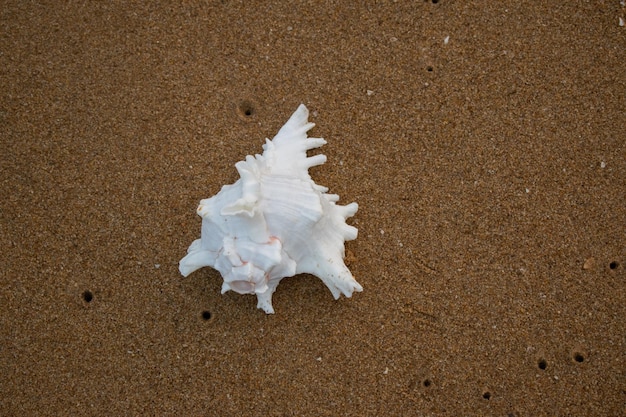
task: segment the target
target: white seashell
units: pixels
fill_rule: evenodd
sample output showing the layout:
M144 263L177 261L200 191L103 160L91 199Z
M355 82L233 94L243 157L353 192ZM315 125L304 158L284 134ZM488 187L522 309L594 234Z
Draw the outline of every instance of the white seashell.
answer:
M258 306L269 314L273 313L272 296L281 279L301 273L313 274L322 280L337 300L342 293L348 297L363 290L344 263L344 241L357 238L357 229L344 221L357 212L358 206L355 202L344 206L335 204L340 196L327 193L328 188L315 184L308 172L309 168L326 162L326 155L307 156L307 151L324 145L326 141L321 138L307 138L307 133L315 124L308 122L308 109L301 104L273 140L266 139L263 155L249 156L235 165L240 177L233 185L224 185L218 194L208 199L202 199L196 212L202 217L201 238L194 241L179 266L182 275L187 276L198 269L209 265L219 271L224 279L222 294L229 290L244 294L257 294Z

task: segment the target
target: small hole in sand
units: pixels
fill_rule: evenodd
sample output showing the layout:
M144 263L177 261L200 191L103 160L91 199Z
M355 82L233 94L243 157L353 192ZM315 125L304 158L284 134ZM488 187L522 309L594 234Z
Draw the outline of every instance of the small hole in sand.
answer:
M428 72L433 72L434 68L431 66L427 66L426 69Z
M423 386L426 387L430 387L432 383L430 379L425 379L423 382Z
M541 359L538 361L538 365L539 369L544 370L547 368L547 363L545 359Z
M491 397L491 393L488 391L487 391L483 393L482 397L487 400L489 400Z
M609 266L610 269L613 270L617 269L619 266L619 262L615 261L614 261L610 263Z
M87 290L83 292L82 297L85 302L90 303L93 299L93 294L91 291Z
M584 362L585 359L583 354L579 352L575 352L573 357L576 362L580 363Z
M211 319L212 315L210 311L206 310L204 311L203 311L201 315L203 320L207 321Z
M248 118L254 115L256 111L255 112L255 107L253 103L251 101L245 100L239 104L238 108L238 112L242 118Z

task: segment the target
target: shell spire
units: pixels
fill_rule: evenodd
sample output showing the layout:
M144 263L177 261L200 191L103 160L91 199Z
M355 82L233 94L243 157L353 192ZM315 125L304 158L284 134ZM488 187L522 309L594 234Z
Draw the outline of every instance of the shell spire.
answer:
M344 263L344 241L356 239L358 233L356 228L347 224L346 220L358 211L357 202L343 206L336 204L340 196L327 193L328 189L315 183L309 175L308 168L326 163L326 156L321 154L309 157L307 151L325 145L326 141L321 138L308 138L306 133L316 125L308 121L309 110L301 104L272 140L266 140L262 155L249 156L235 165L240 177L234 184L225 186L217 195L201 201L197 211L202 218L201 238L194 241L179 266L182 275L187 276L198 269L209 265L219 271L224 279L222 293L231 290L243 294L256 294L259 307L269 314L273 313L272 296L281 279L301 273L308 273L319 277L330 290L336 300L342 293L347 297L363 290Z

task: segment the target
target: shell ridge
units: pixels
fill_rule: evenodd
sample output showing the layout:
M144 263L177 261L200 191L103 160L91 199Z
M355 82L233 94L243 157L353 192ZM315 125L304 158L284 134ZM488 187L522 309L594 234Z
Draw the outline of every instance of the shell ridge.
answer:
M262 184L263 193L268 196L262 202L263 208L266 218L271 227L281 221L285 221L289 223L295 223L303 219L307 219L312 224L318 221L323 215L323 207L319 198L315 191L309 185L310 183L298 178L293 178L286 176L274 176L266 179ZM287 192L285 193L278 193L279 189Z

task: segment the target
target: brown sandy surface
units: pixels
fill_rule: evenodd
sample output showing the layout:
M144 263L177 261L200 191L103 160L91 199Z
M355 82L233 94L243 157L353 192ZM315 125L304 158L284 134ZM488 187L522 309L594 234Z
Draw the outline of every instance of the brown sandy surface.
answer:
M130 5L125 2L3 2L0 8L1 259L0 264L0 410L1 416L58 415L248 415L619 416L626 402L626 195L626 28L618 25L626 11L619 1L405 1L349 6L353 2L244 2L218 1ZM326 138L327 164L312 169L313 178L361 209L349 222L359 228L359 238L346 245L355 258L349 266L365 291L336 302L321 281L309 275L284 279L274 297L275 316L257 310L255 297L220 293L221 277L208 267L183 280L177 263L201 228L195 205L237 179L234 163L260 150L265 137L272 137L301 102L308 106L317 125L310 134Z

